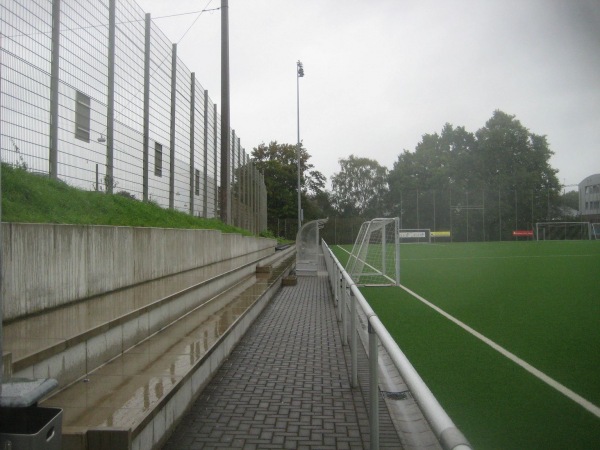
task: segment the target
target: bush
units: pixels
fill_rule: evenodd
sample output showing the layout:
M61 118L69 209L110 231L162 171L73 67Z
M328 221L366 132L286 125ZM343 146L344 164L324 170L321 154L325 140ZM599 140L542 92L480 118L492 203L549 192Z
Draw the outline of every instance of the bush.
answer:
M136 196L126 191L123 190L118 192L115 194L129 199L136 200Z

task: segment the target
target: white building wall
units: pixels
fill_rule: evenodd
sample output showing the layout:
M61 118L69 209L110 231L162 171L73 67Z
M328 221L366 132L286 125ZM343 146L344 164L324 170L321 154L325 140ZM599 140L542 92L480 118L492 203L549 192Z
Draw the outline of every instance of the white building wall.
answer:
M585 178L579 185L579 209L582 215L596 215L600 214L600 174L595 174Z

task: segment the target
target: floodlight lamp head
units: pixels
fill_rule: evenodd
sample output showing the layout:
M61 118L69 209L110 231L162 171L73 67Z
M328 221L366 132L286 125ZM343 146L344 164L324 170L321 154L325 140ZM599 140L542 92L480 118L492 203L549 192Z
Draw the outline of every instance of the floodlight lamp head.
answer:
M297 64L297 71L298 77L304 77L304 72L303 65L301 61L298 61Z
M99 138L96 140L100 143L104 143L106 142L106 138L105 138L102 133Z

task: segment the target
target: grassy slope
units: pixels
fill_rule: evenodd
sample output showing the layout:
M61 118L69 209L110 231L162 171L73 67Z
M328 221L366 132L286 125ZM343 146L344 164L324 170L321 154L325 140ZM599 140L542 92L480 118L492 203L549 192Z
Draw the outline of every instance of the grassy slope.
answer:
M555 242L551 243L517 243L455 244L448 246L402 246L402 281L408 287L598 405L600 393L600 351L599 302L593 279L600 264L600 242ZM590 448L600 440L600 421L581 407L538 380L499 354L403 291L389 288L371 288L363 290L377 313L449 413L478 449L543 448Z
M54 180L2 164L2 222L82 224L174 228L218 229L222 231L252 235L248 231L223 224L220 220L197 218L184 213L161 208L155 204L138 201L118 195L107 195L99 192L79 190L59 181Z

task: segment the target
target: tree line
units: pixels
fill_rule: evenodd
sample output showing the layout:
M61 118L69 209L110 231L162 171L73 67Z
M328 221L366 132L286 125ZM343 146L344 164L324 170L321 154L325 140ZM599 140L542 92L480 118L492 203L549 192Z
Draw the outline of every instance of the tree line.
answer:
M403 150L389 170L374 159L352 155L339 160L340 170L331 177L331 192L325 189L326 178L309 163L310 156L304 147L300 146L301 195L305 221L325 217L355 218L400 217L404 228L429 228L433 230L453 229L454 236L468 237L469 233L477 240L496 240L518 229L531 229L536 222L556 219L564 214L557 171L549 164L552 154L545 136L535 134L522 125L516 117L497 110L482 128L473 133L446 123L440 132L424 134L413 151ZM272 143L254 148L252 158L258 169L264 173L267 188L269 229L277 234L276 220L297 218L297 145Z

